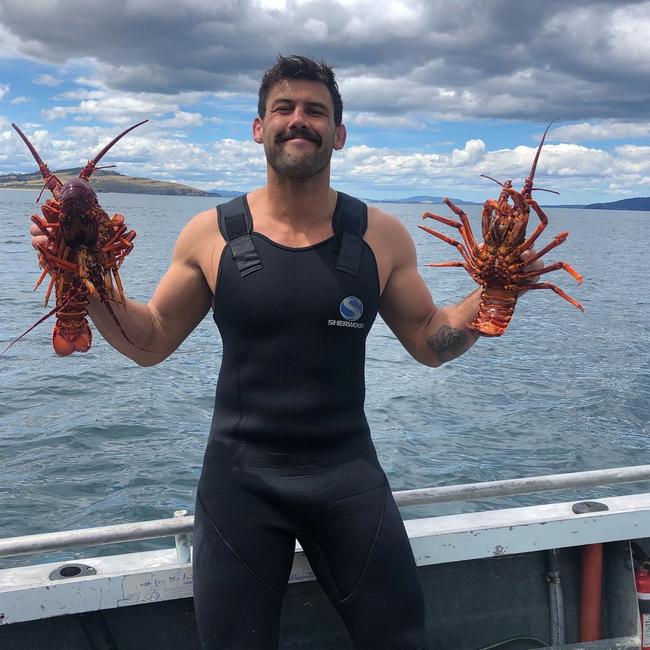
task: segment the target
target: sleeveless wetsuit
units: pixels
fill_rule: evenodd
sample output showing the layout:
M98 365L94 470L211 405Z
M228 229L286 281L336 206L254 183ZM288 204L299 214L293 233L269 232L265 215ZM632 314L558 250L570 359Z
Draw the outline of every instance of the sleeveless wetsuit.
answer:
M299 249L282 246L254 231L245 196L219 207L221 231L228 243L222 254L212 311L223 340L223 355L216 393L214 416L197 495L194 535L194 597L199 634L204 648L248 650L277 648L281 603L291 569L296 538L301 543L319 581L341 615L357 648L414 650L425 647L424 604L410 545L386 478L378 462L364 411L365 341L379 306L379 279L374 254L362 237L367 223L366 205L340 193L333 221L334 236L318 244Z

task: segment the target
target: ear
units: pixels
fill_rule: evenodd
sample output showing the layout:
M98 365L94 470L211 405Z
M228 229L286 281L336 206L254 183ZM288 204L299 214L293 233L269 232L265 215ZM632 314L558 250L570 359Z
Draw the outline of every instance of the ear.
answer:
M263 143L263 126L261 118L259 116L254 119L252 126L253 139L256 143L261 144Z
M336 127L336 131L334 143L334 150L340 150L343 148L346 141L347 133L345 125L342 124Z

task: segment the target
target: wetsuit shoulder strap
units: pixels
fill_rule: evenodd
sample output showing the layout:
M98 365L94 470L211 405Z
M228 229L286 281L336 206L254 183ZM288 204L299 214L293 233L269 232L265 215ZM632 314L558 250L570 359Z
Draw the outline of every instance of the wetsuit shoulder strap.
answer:
M363 236L366 232L368 217L366 204L358 199L343 193L339 191L337 205L333 220L333 227L337 240L338 257L336 269L354 276L358 274L363 246Z
M230 246L233 258L236 263L242 277L254 272L263 268L261 261L250 234L252 230L252 219L243 195L217 206L219 228L223 237Z

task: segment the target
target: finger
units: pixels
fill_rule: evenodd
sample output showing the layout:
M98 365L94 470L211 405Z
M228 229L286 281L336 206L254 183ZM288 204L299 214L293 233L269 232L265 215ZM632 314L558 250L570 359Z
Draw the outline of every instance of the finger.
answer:
M32 239L31 244L33 248L38 249L39 246L46 246L48 241L48 238L44 236L33 236Z
M47 236L47 232L34 223L32 223L30 229L30 234L33 236Z

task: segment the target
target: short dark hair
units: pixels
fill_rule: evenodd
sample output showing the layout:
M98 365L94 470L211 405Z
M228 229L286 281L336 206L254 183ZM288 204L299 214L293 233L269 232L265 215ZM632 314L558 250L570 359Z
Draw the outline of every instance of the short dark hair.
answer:
M296 55L285 57L279 55L276 64L264 73L258 93L258 114L260 118L264 118L266 111L266 103L271 89L278 83L284 80L299 79L321 82L325 84L329 91L333 102L335 126L339 126L342 122L343 104L333 70L322 60L318 62L307 57Z

